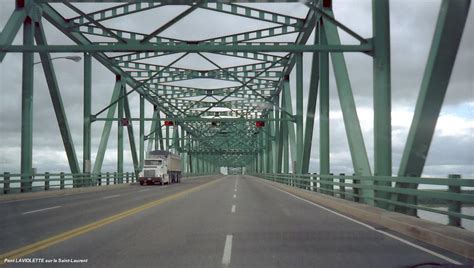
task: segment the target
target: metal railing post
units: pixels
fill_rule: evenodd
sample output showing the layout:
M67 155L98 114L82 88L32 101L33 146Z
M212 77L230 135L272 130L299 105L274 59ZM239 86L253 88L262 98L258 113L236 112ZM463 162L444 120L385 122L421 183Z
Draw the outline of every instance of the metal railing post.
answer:
M451 212L457 213L461 213L461 209L462 203L458 201L449 200L448 207L448 211ZM462 227L461 224L461 218L454 216L449 215L448 218L449 220L448 225L458 227ZM461 193L461 187L459 186L450 186L452 185L448 186L448 192L457 194ZM462 177L458 174L449 174L447 179L453 180L457 180L461 178Z
M8 172L4 172L4 179L3 177L4 184L3 193L6 194L10 193L10 178L9 174L11 173Z
M129 181L129 172L126 172L126 182L128 185Z
M353 179L353 191L354 197L353 195L354 201L355 202L360 202L360 190L361 189L357 188L360 183L360 180L356 179ZM357 174L353 174L354 177Z
M65 176L64 172L60 172L60 189L64 189L65 187L65 181L64 183Z
M50 186L50 177L49 172L45 172L44 181L44 189L45 191L49 190Z
M109 185L110 183L110 172L106 172L106 185Z
M97 178L97 182L96 185L101 186L102 182L102 174L98 174Z
M113 174L113 178L114 184L117 184L117 172L114 172Z
M339 185L339 189L340 193L339 195L341 199L345 199L345 185ZM345 178L342 177L345 176L345 173L340 173L341 178L339 178L339 183L345 183Z
M330 180L331 184L327 185L328 193L326 194L333 196L334 196L334 184L333 184L335 180L334 177L332 177L327 180L329 182ZM329 174L330 176L334 176L334 174L332 173Z

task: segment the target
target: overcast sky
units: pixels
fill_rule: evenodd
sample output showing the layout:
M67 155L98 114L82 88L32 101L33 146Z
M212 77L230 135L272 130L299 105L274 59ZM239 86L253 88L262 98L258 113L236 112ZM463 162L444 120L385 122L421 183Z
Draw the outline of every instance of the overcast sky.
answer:
M441 0L391 1L392 108L393 140L393 173L397 172L411 121L425 66ZM450 173L457 173L470 178L474 178L474 83L472 75L474 68L474 22L471 8L445 101L424 170L424 176L445 176ZM21 54L8 54L0 65L0 172L18 172L20 168L21 88ZM41 65L35 65L34 92L34 142L33 165L39 172L70 171L67 162ZM213 11L199 9L163 33L164 37L197 40L269 27L273 24L234 16L230 17ZM364 54L345 54L368 154L373 168L372 59ZM82 89L83 85L82 64L58 59L54 63L78 158L82 160ZM352 174L352 166L334 79L331 77L331 172ZM144 33L150 33L184 10L185 6L169 6L104 22L105 26ZM364 37L371 37L371 0L334 0L334 12L337 19ZM115 80L115 76L94 59L93 64L93 95L92 112L97 112L109 102ZM285 4L246 4L252 6L303 18L308 10L302 3ZM114 171L116 163L116 128L112 131L102 171ZM73 44L49 23L44 22L47 39L50 44ZM319 144L318 120L316 118L310 172L319 172ZM203 69L209 68L209 64L201 58L192 55L179 62L176 66ZM0 8L0 29L4 27L14 7L14 1L9 1ZM92 136L92 158L96 154L103 123L94 122ZM305 95L309 89L311 54L306 53L304 57L304 77ZM252 61L210 55L223 67ZM105 4L76 4L86 13L109 6ZM127 138L125 144L125 170L133 171ZM138 95L132 94L130 100L133 117L138 116ZM202 80L193 86L224 86L232 84ZM151 61L158 64L166 64L180 56L174 55ZM73 12L55 4L65 17L76 16ZM355 43L348 35L339 30L343 43ZM272 41L293 41L295 35L289 35ZM152 105L146 105L146 116L151 117ZM20 32L13 43L21 44L22 37ZM39 60L39 56L35 54L35 60ZM135 135L138 140L138 127Z

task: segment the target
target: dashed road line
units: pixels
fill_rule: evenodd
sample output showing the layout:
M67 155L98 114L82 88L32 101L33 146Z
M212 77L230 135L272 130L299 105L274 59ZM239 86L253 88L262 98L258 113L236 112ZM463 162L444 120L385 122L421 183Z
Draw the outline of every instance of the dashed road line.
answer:
M22 215L30 214L40 212L54 209L62 207L60 206L55 206L53 207L45 208L31 211L25 212L22 213Z
M120 196L120 194L116 194L118 195L112 195L103 197L102 199L106 199L115 198Z
M224 266L228 266L229 265L231 261L231 257L232 245L233 235L227 235L226 238L225 242L223 255L222 259L222 263Z

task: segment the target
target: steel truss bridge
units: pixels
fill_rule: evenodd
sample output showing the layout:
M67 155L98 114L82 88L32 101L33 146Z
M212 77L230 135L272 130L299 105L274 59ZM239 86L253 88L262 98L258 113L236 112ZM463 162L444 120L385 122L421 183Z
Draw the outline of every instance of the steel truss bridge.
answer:
M448 215L450 225L461 226L461 219L474 220L474 216L462 213L461 205L473 201L472 194L461 191L461 187L474 187L474 181L453 176L449 179L421 178L423 169L454 65L470 6L470 0L442 1L412 121L397 176L392 175L391 73L390 42L390 13L388 0L372 0L373 35L365 38L339 21L333 12L331 0L288 1L146 0L70 0L15 0L16 6L0 35L0 61L11 53L22 53L21 174L2 174L5 194L9 191L15 177L21 180L21 191L32 191L32 176L49 187L52 181L70 181L73 187L93 186L114 180L118 183L134 181L142 169L146 152L157 149L174 151L182 156L183 172L190 176L218 173L220 167L241 168L248 174L297 187L411 215L422 209ZM33 67L35 54L39 54L70 169L60 174L33 174ZM54 53L83 53L83 126L82 159L78 159L52 60ZM205 10L232 18L243 18L272 26L196 40L168 38L163 34L198 10ZM373 109L374 141L364 140L344 53L361 53L372 59ZM332 66L353 168L353 176L333 175L330 166L329 96L330 66ZM151 32L138 32L106 26L110 20L127 18L133 14L161 9L173 5L185 7L179 14ZM93 59L108 69L116 78L109 104L98 111L92 111L92 67ZM285 15L284 9L278 12L243 4L249 2L267 3L298 2L308 10L304 17ZM111 132L115 124L118 132L117 169L115 175L101 172ZM69 45L49 43L44 25L46 20L73 42ZM448 212L419 206L418 197L442 198L451 204ZM124 136L128 136L134 171L129 174L124 171ZM91 127L98 122L105 122L98 148L91 147ZM309 88L303 88L303 54L312 57ZM204 61L210 68L180 68L180 62L192 56ZM82 3L115 3L109 7L89 12L82 8ZM133 94L139 95L139 117L132 117L129 98ZM449 190L441 193L420 190L419 184L448 186ZM193 86L194 81L207 80L229 83L233 86ZM311 153L319 156L319 174L309 174ZM311 152L315 127L319 133L319 152ZM369 141L374 147L374 166L370 165L366 145ZM355 39L354 45L341 43L341 31ZM152 62L172 55L175 59L165 65ZM145 106L153 106L153 117L145 117ZM14 37L23 34L22 45L13 44ZM222 57L236 64L220 64ZM97 150L96 159L91 158L91 150ZM313 124L319 115L319 126ZM319 112L315 107L319 100Z

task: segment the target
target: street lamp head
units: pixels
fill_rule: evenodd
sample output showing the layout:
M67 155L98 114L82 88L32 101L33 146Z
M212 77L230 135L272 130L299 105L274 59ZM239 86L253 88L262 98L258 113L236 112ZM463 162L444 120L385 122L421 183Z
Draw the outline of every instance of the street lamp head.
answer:
M64 58L71 60L76 61L74 62L79 62L81 59L81 57L79 56L67 56Z

